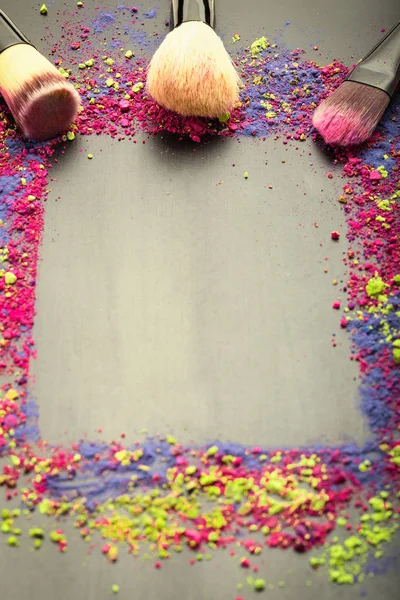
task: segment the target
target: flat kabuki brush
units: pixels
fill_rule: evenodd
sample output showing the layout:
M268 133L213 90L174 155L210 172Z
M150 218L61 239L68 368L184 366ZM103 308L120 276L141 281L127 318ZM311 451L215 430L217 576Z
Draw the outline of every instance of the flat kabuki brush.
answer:
M322 102L313 115L313 124L328 144L346 146L360 144L369 138L375 130L395 92L400 79L400 23L397 23L385 36L353 70L350 75L334 93Z
M214 31L214 0L172 0L172 29L153 56L147 73L147 89L150 95L162 106L184 116L195 116L214 118L221 116L232 109L238 100L239 94L239 77L234 65L225 48L222 41Z
M0 90L18 126L26 137L36 141L41 141L52 138L66 131L74 120L80 107L80 96L74 88L49 61L36 50L8 17L0 9Z

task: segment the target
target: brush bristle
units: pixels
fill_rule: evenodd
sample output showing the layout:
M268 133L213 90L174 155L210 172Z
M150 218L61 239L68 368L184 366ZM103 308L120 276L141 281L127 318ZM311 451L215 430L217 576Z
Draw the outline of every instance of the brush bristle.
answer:
M152 58L147 75L147 91L161 106L184 116L195 116L213 118L221 116L232 109L239 99L239 75L221 40L211 27L201 22L188 22L179 26L168 34Z
M49 61L31 46L24 44L18 44L7 49L0 56L0 90L17 124L25 136L36 141L44 141L65 132L74 120L80 107L80 96L74 88Z
M313 124L327 143L333 145L348 146L361 144L372 135L383 115L389 103L390 99L388 95L380 89L350 81L345 81L334 93L322 102L313 115Z

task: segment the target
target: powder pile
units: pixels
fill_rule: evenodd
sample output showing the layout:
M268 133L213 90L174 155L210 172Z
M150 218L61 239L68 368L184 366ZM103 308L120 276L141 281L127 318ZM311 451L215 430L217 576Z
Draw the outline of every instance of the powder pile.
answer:
M0 478L6 500L18 499L21 509L3 508L0 527L7 544L14 547L27 537L37 550L47 538L63 552L69 543L60 525L60 517L72 519L85 543L96 545L108 561L115 562L124 547L136 556L150 548L158 570L163 560L186 548L192 551L191 563L201 561L219 548L229 548L240 569L258 571L258 557L269 548L289 549L309 555L310 569L326 568L330 581L342 584L362 583L375 566L398 527L400 487L400 331L400 127L398 109L394 102L372 140L360 150L334 151L333 160L343 166L343 192L339 197L347 222L348 251L344 259L349 278L342 290L346 301L333 307L341 311L338 325L349 331L353 344L351 359L359 364L363 410L370 426L370 441L361 448L351 444L338 447L299 449L248 448L219 441L212 446L183 447L173 436L148 437L144 442L120 443L78 442L70 448L51 447L40 437L37 406L29 394L29 367L35 353L32 329L35 313L35 285L47 188L58 140L43 144L26 144L15 130L5 106L0 104L0 317L1 374L6 380L0 399L0 455L6 460ZM311 114L317 104L343 80L349 69L337 62L322 67L302 59L303 54L261 38L236 58L245 82L240 104L233 113L211 123L200 119L182 119L158 107L145 93L146 62L139 49L159 44L161 36L150 39L140 27L141 18L153 19L152 9L145 13L122 6L98 13L94 21L85 17L84 7L78 7L61 27L62 35L51 50L52 58L82 94L83 109L76 124L64 137L67 145L78 135L106 135L119 139L133 139L139 130L151 135L169 132L198 142L210 136L251 137L279 136L284 143L316 137L311 126ZM31 525L26 531L18 523L28 513L33 521L37 512L50 516L48 532ZM260 592L267 583L257 576L247 583Z

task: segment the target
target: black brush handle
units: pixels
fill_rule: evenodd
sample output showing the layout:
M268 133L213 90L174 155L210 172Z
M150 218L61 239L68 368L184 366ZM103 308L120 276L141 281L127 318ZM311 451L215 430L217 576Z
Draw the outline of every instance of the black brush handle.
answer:
M214 10L214 0L172 0L172 8L171 29L174 29L184 23L191 21L198 21L203 22L213 28L215 19Z
M400 80L400 21L391 29L353 70L347 80L377 88L387 93L391 99Z
M21 43L31 45L30 41L26 37L17 27L5 13L0 9L0 54L5 50L11 46Z

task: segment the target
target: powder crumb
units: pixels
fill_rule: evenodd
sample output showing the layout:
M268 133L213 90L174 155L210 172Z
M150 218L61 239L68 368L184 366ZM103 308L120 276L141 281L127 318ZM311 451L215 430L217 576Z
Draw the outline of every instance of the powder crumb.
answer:
M229 121L230 117L230 113L228 112L218 118L221 123L225 123Z
M46 5L47 4L42 4L41 8L40 6L40 11L39 11L41 15L47 15L48 13L48 9Z
M255 580L254 581L254 589L257 591L262 591L265 589L266 585L266 583L264 579L259 578Z
M31 528L29 531L29 536L32 538L40 539L44 539L45 534L44 533L43 529L37 528Z
M7 540L7 545L13 547L17 547L19 546L19 542L17 537L15 536L9 536Z
M120 589L119 585L117 584L113 584L111 588L112 592L112 593L117 594L119 593Z
M13 285L17 280L17 276L12 272L9 271L5 273L5 283L8 285Z

